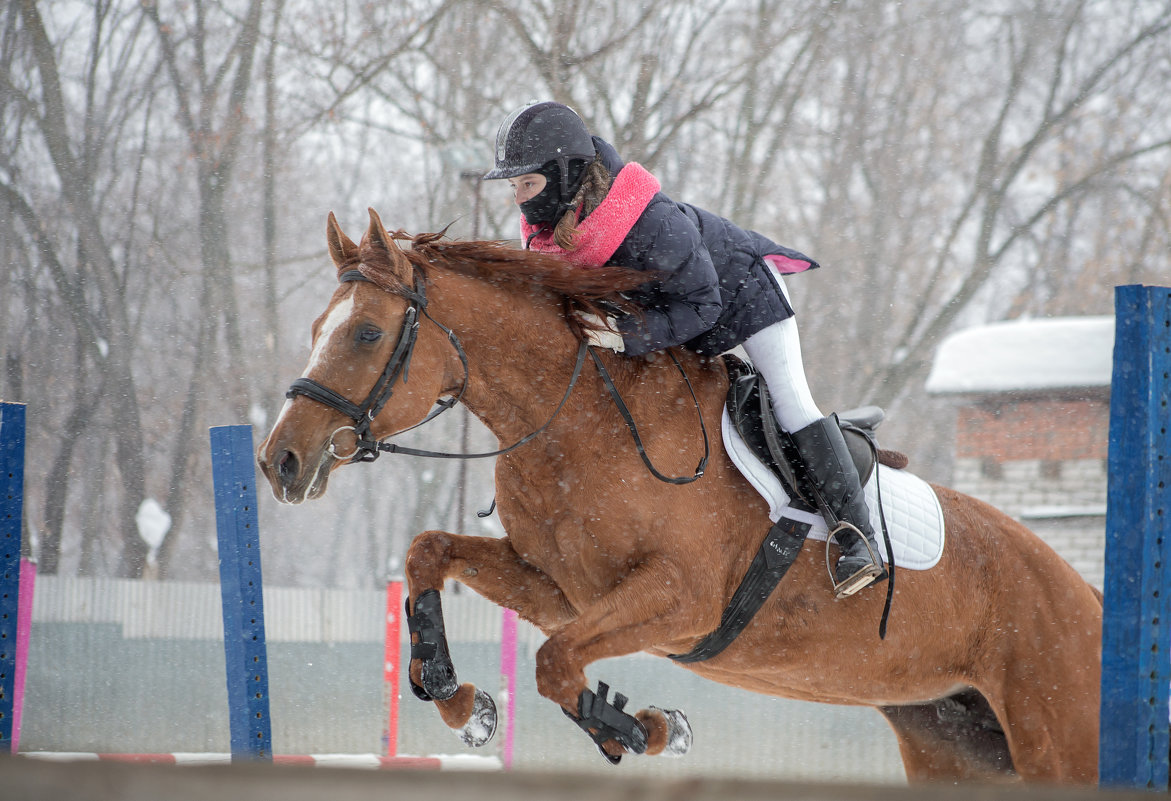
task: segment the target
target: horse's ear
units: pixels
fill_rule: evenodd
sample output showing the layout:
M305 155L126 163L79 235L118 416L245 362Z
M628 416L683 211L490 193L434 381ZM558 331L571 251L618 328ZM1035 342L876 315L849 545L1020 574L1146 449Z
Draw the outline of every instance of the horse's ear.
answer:
M369 227L364 239L374 246L389 252L399 249L393 241L387 234L384 226L377 212L372 208L368 208L370 220Z
M343 233L332 210L327 217L327 238L329 254L336 267L340 268L344 265L352 262L357 258L358 246Z

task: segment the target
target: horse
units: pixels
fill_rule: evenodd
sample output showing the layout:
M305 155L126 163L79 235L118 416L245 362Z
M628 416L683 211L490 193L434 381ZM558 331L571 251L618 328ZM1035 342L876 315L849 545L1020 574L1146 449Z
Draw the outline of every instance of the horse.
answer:
M329 214L326 241L340 283L313 328L312 355L256 456L277 500L294 504L323 495L333 469L396 449L390 439L459 401L502 443L495 464L496 505L505 534L498 538L432 530L416 535L405 557L411 688L471 745L485 742L494 724L490 695L457 680L446 643L440 597L450 578L530 622L547 636L536 655L536 687L590 735L612 762L626 753L671 754L686 750L691 732L681 712L650 707L629 715L603 685L592 691L584 671L594 661L642 652L664 657L686 652L716 628L770 523L767 506L729 459L718 437L712 437L706 467L692 470L708 445L699 424L720 420L729 382L725 361L679 348L638 358L594 351L637 424L638 449L598 369L583 369L582 329L568 309L621 300L621 291L648 277L615 268L579 269L557 257L490 242L388 232L372 208L368 228L356 245ZM1097 775L1102 596L1034 533L987 503L932 483L946 523L947 547L935 568L899 572L886 637L877 634L885 583L839 601L827 581L823 545L806 541L787 575L736 639L716 657L683 665L704 678L749 691L800 700L875 708L892 726L909 782L969 780L1093 784ZM659 481L642 461L644 456L662 472L695 480Z

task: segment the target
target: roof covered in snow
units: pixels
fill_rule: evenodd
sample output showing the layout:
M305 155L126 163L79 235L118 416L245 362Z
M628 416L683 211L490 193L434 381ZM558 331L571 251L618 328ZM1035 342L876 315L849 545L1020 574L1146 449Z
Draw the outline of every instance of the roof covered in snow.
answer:
M947 337L938 348L926 385L927 392L935 393L986 393L1092 387L1108 387L1111 383L1114 327L1114 316L1095 316L1008 321L965 329Z

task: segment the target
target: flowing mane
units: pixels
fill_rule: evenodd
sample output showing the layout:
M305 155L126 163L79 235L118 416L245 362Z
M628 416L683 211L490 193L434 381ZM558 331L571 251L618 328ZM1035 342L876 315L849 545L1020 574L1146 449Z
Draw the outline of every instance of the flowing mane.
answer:
M412 235L400 230L390 233L391 241L409 241L410 248L392 248L389 252L373 246L364 237L359 248L359 257L352 263L339 266L339 273L347 269L358 269L375 284L390 292L400 294L410 288L403 285L404 276L420 272L425 276L429 268L438 267L499 284L517 284L540 287L563 298L570 306L597 313L600 303L610 304L628 312L637 313L637 309L620 294L653 280L653 274L618 267L582 268L554 255L519 249L505 241L443 240L443 232Z

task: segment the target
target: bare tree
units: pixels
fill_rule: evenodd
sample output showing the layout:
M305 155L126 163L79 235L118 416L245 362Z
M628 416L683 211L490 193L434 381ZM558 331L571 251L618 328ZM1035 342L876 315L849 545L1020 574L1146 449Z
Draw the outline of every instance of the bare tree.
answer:
M228 199L247 124L246 105L254 80L254 58L260 42L262 0L251 0L242 18L237 18L230 9L200 0L192 4L188 20L172 14L165 21L156 2L143 3L143 10L155 28L178 114L196 169L199 241L202 276L199 305L203 310L189 386L176 436L167 506L173 522L181 522L189 494L186 487L195 422L209 386L222 381L234 419L247 420L250 393L246 378L249 361L246 356L236 277L229 248ZM176 537L170 537L160 552L160 566L166 572ZM224 352L216 348L222 321ZM221 54L217 52L222 41L229 42Z
M55 569L70 467L78 434L93 417L95 397L108 407L114 425L107 435L117 461L121 492L117 518L121 544L117 573L127 576L140 575L147 550L133 525L138 506L145 496L146 464L135 366L137 337L134 309L138 286L128 279L128 263L117 256L125 244L103 216L103 205L108 198L98 177L99 167L150 92L134 97L129 86L151 69L142 62L135 28L108 3L98 3L92 8L91 38L80 106L71 102L62 84L57 54L35 1L24 0L18 5L19 31L10 30L11 42L19 45L36 77L22 86L8 81L4 90L29 113L30 128L35 128L60 191L61 207L35 212L32 200L17 186L11 162L3 193L42 257L35 266L47 271L77 330L75 404L66 417L66 439L58 441L57 459L51 479L56 482L46 493L47 568ZM107 64L113 72L110 84L99 80L97 66L107 48L113 53ZM65 247L76 248L76 257L65 257Z
M1088 194L1113 191L1140 164L1166 164L1171 135L1165 95L1153 85L1150 67L1171 42L1171 5L1136 4L1124 22L1114 17L1118 6L1071 2L1063 4L1022 4L1009 15L993 15L971 10L961 18L974 27L987 27L992 52L1000 57L984 65L986 83L975 91L996 90L983 104L988 116L970 120L965 132L975 146L969 148L973 169L953 164L954 174L963 177L932 257L926 260L929 269L920 274L918 292L882 367L870 382L867 394L875 403L889 404L907 390L911 381L924 375L934 348L975 299L1018 259L1030 260L1026 242L1057 214ZM1053 266L1093 270L1096 264Z
M226 9L219 9L225 18L213 23L210 14L218 5L199 0L191 5L191 19L169 18L165 23L155 2L143 3L144 12L155 26L178 112L197 171L200 254L206 279L204 289L205 308L217 310L222 316L227 354L227 387L232 408L241 420L247 416L249 392L243 376L245 361L237 294L228 242L227 199L246 126L246 104L253 82L253 61L260 42L261 0L251 0L241 20ZM211 63L218 40L226 34L229 44L218 63Z

